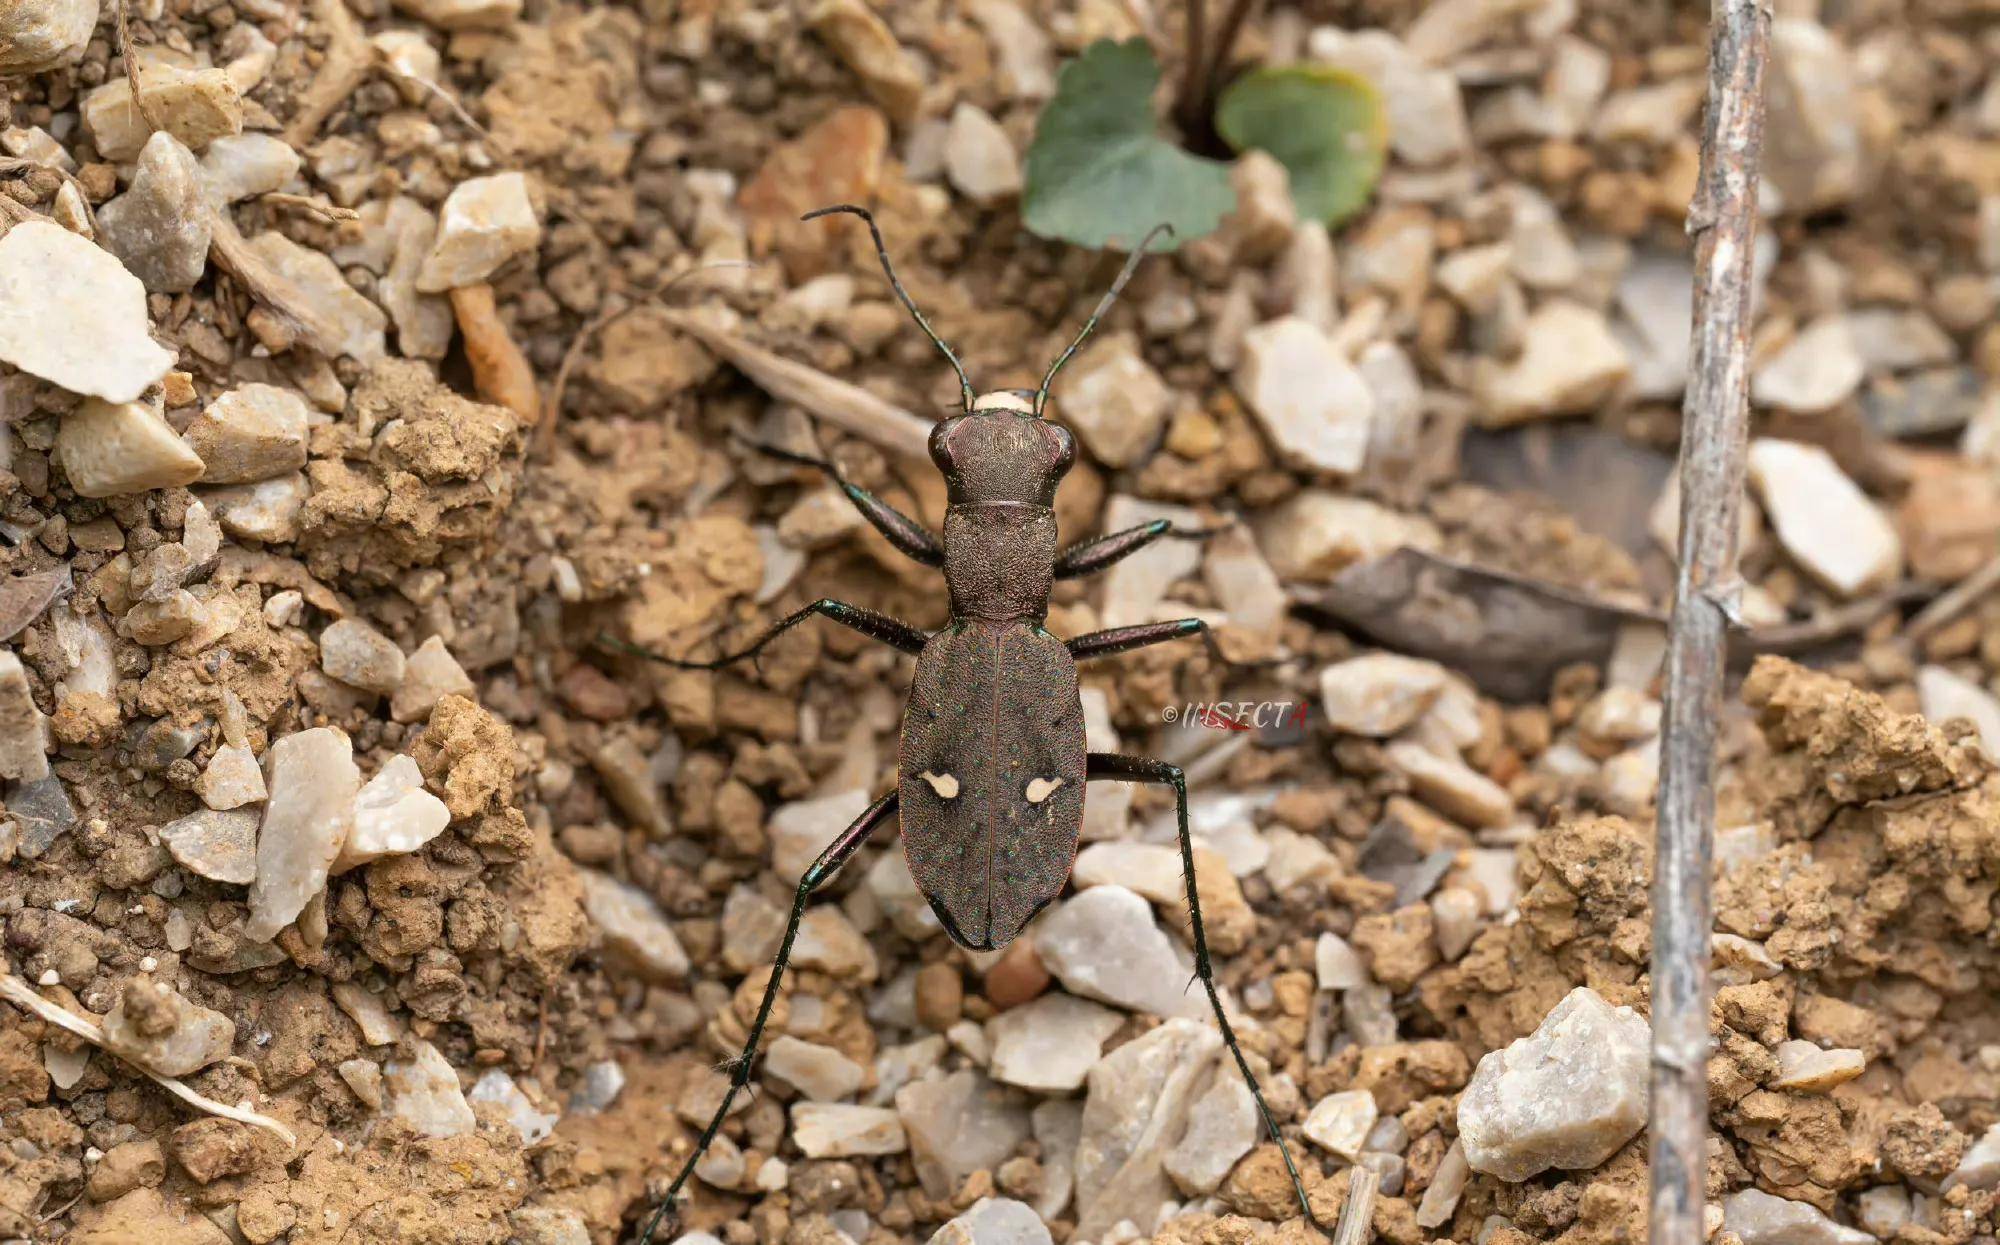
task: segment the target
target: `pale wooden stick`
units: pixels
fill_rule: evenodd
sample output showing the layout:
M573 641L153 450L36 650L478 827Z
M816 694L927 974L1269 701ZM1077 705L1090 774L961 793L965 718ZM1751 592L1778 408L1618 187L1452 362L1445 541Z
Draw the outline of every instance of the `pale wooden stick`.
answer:
M1692 354L1681 441L1681 509L1679 567L1668 642L1653 892L1650 1241L1655 1245L1703 1245L1707 1161L1709 990L1715 725L1721 713L1727 623L1740 588L1736 546L1748 423L1748 341L1758 179L1764 120L1763 82L1771 17L1767 0L1712 0L1710 78L1699 183L1687 226L1697 239Z
M1357 1165L1350 1169L1350 1180L1347 1198L1336 1223L1332 1245L1363 1245L1372 1237L1372 1216L1381 1177L1374 1168L1363 1165Z

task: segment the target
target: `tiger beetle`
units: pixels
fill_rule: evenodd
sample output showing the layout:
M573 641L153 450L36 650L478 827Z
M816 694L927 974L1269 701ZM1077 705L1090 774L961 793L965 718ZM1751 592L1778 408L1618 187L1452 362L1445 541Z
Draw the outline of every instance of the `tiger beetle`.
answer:
M1087 751L1076 663L1207 632L1201 619L1186 619L1115 628L1060 640L1044 628L1053 581L1096 573L1164 536L1200 537L1158 520L1059 549L1053 495L1077 455L1073 433L1044 417L1051 383L1106 313L1165 224L1156 226L1135 249L1076 337L1050 367L1039 388L976 392L958 358L922 315L894 272L880 231L867 209L842 203L809 213L804 220L845 212L866 222L891 289L959 375L961 407L932 428L927 449L949 488L942 538L847 479L833 462L754 442L757 450L825 473L898 551L945 574L950 621L933 635L898 619L833 599L821 599L779 621L751 646L707 662L651 657L682 668L713 670L755 656L779 634L820 615L918 658L901 731L898 783L833 840L801 877L768 983L721 1102L638 1240L647 1245L709 1147L750 1074L807 903L873 833L899 816L909 870L951 939L979 952L1006 947L1064 887L1075 859L1087 782L1103 780L1160 784L1173 788L1196 968L1223 1037L1282 1156L1307 1222L1313 1218L1302 1181L1217 995L1200 909L1183 771L1161 760Z

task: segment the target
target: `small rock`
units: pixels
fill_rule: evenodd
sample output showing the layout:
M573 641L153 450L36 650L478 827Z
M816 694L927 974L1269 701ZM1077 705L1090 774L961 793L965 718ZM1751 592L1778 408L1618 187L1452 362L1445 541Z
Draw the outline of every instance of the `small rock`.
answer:
M1850 340L1869 375L1904 372L1954 363L1957 352L1951 337L1927 314L1918 310L1879 307L1854 310L1845 315Z
M1030 1118L1018 1095L999 1086L976 1071L969 1069L903 1086L895 1095L896 1110L907 1136L919 1179L928 1196L942 1197L961 1187L974 1172L996 1168L1030 1136Z
M867 1071L836 1049L783 1035L772 1043L765 1058L764 1070L791 1085L811 1100L817 1102L834 1102L853 1095L866 1080Z
M355 1023L361 1032L363 1042L371 1046L387 1045L400 1040L404 1026L382 997L370 991L359 983L351 981L335 982L329 988L335 1002Z
M1912 1221L1911 1192L1899 1185L1884 1185L1865 1190L1855 1197L1855 1218L1862 1228L1882 1241L1894 1238L1900 1229Z
M0 649L0 776L17 781L34 782L48 777L50 772L47 757L49 742L47 720L34 701L25 668L15 652Z
M269 794L257 841L256 874L249 896L250 916L243 932L252 941L266 942L298 916L308 902L324 888L328 873L351 829L359 776L348 737L335 727L319 727L284 736L271 744L265 758Z
M297 472L249 485L205 489L200 496L214 512L224 531L240 540L263 542L290 542L300 535L300 516L311 491L304 474Z
M1418 719L1445 689L1446 672L1438 663L1380 651L1327 666L1321 675L1321 700L1329 724L1338 731L1380 738L1396 734Z
M146 1138L125 1142L110 1148L91 1171L86 1184L86 1195L96 1202L112 1201L137 1188L158 1186L165 1174L164 1152L158 1138Z
M960 101L950 116L944 155L945 169L951 184L968 198L984 206L1019 194L1023 183L1021 164L1008 135L990 115L969 102Z
M251 383L226 392L208 405L186 428L183 437L205 465L202 483L225 484L256 482L300 470L306 465L309 411L304 399L293 391L270 385Z
M571 1208L536 1206L516 1209L508 1213L508 1223L512 1230L508 1245L592 1245L592 1237L582 1212ZM693 1238L706 1234L689 1234L676 1239L673 1245L702 1245Z
M1158 446L1172 402L1171 390L1138 351L1136 339L1126 334L1100 342L1067 369L1054 396L1064 422L1074 429L1092 455L1108 467L1127 467L1143 461Z
M808 910L802 918L793 953L793 963L801 969L815 968L841 979L852 981L873 980L878 972L878 963L872 947L844 912L835 905L820 905Z
M1373 1096L1368 1090L1354 1090L1330 1094L1314 1106L1301 1128L1303 1134L1321 1147L1351 1162L1357 1161L1370 1132L1374 1128L1379 1112Z
M584 887L584 909L610 949L621 954L643 976L662 983L684 980L691 964L677 937L651 896L596 870L578 869L578 876Z
M20 837L17 851L24 859L37 859L62 835L76 824L76 813L61 778L53 773L40 781L19 783L6 797L6 811L20 826Z
M863 0L824 0L810 13L810 27L861 80L869 95L899 124L909 125L917 116L925 83L920 68L886 24Z
M237 1029L228 1017L190 1001L168 987L143 977L132 980L102 1024L107 1048L158 1074L175 1077L186 1077L230 1055Z
M1907 549L1910 573L1916 577L1952 584L1976 572L2000 545L2000 480L1990 468L1950 459L1932 468L1914 472L1894 517Z
M1098 1062L1089 1075L1076 1158L1077 1236L1101 1241L1106 1231L1122 1220L1151 1224L1164 1204L1175 1199L1177 1191L1164 1167L1174 1139L1183 1134L1193 1108L1213 1076L1232 1069L1222 1057L1222 1039L1212 1026L1189 1019L1174 1019L1123 1045Z
M1157 904L1184 902L1184 874L1178 847L1172 844L1110 841L1091 844L1078 853L1072 869L1072 880L1079 891L1095 886L1118 885L1132 890Z
M523 1145L532 1146L551 1134L560 1117L560 1112L541 1112L508 1074L499 1068L490 1068L481 1075L465 1098L468 1104L488 1103L500 1107L519 1136Z
M210 205L218 209L239 201L282 189L298 175L302 162L300 155L287 143L272 134L248 133L215 139L199 161L202 184Z
M189 484L200 477L204 464L151 405L139 402L112 403L88 397L64 418L55 443L72 488L81 496L94 498L115 496Z
M2000 701L1984 688L1963 678L1940 666L1926 665L1917 672L1917 686L1920 708L1924 717L1939 725L1954 719L1964 719L1976 726L1981 744L1990 758L2000 759Z
M1036 1210L1025 1203L1010 1199L980 1198L969 1210L946 1223L929 1238L928 1245L1054 1245L1051 1233Z
M98 0L0 0L0 76L12 77L40 73L80 58L100 16Z
M1945 1183L1946 1190L1959 1185L1964 1185L1977 1190L1991 1189L2000 1184L2000 1123L1988 1127L1979 1140L1966 1150L1959 1163Z
M1781 1042L1776 1049L1778 1073L1768 1084L1770 1088L1822 1094L1861 1075L1867 1065L1864 1051L1850 1048L1824 1049L1813 1042L1795 1039Z
M1512 247L1504 241L1454 251L1439 262L1436 269L1436 283L1473 315L1486 316L1493 312L1501 296L1502 287L1507 284L1512 266Z
M1552 1009L1533 1033L1482 1057L1459 1103L1459 1134L1471 1169L1517 1182L1549 1169L1584 1170L1605 1161L1643 1128L1647 1119L1650 1028L1631 1008L1614 1008L1591 989L1579 986Z
M230 810L263 800L267 793L262 771L249 747L225 745L216 749L197 784L197 792L209 808L215 810Z
M1034 933L1036 949L1042 961L1070 992L1132 1010L1168 1017L1206 1014L1206 1003L1195 992L1182 990L1191 974L1165 934L1156 926L1150 905L1139 894L1120 886L1097 886L1079 893L1040 920Z
M1631 370L1631 359L1601 313L1573 302L1557 299L1544 304L1523 325L1524 340L1519 358L1505 365L1482 359L1476 383L1480 405L1479 420L1482 427L1501 428L1558 416L1588 413L1608 398L1625 382Z
M1632 393L1642 400L1665 400L1678 398L1684 390L1690 358L1693 305L1693 272L1684 254L1647 251L1636 255L1619 279L1614 298L1623 318L1618 326L1633 355Z
M302 340L320 354L330 357L345 355L366 366L386 357L385 332L388 318L376 304L351 286L337 264L327 254L305 247L273 229L243 242L243 249L290 286L304 308L299 318Z
M1874 1245L1875 1238L1864 1232L1838 1224L1809 1203L1776 1197L1753 1187L1733 1194L1723 1202L1723 1228L1737 1235L1744 1245Z
M842 1104L801 1102L792 1104L791 1110L792 1138L806 1157L815 1159L899 1154L909 1148L902 1123L896 1111L885 1108Z
M476 1117L466 1100L455 1071L432 1043L414 1038L411 1058L387 1062L383 1070L389 1114L408 1123L418 1134L433 1138L447 1138L473 1132L477 1125Z
M1446 961L1455 960L1469 947L1479 931L1484 905L1479 895L1470 890L1459 887L1445 887L1431 901L1438 952Z
M329 625L319 636L322 669L330 676L350 685L380 694L392 693L402 683L405 673L405 658L395 643L364 622L351 618L343 618Z
M1434 551L1442 547L1443 537L1432 521L1418 515L1405 515L1374 502L1307 488L1265 513L1255 523L1259 544L1273 569L1282 579L1325 583L1348 566L1388 555L1405 546Z
M388 855L413 853L441 833L452 819L445 803L424 789L422 772L413 758L401 753L389 760L355 797L353 827L331 871L337 874Z
M1102 576L1103 625L1114 627L1153 621L1176 581L1197 571L1203 559L1199 543L1189 540L1160 539L1119 561ZM1106 501L1102 514L1102 531L1113 532L1163 519L1179 530L1194 530L1204 525L1197 513L1185 507L1165 505L1115 493Z
M590 754L592 765L612 802L638 826L656 838L664 838L671 830L671 821L650 762L627 735L620 734L602 744Z
M1001 1013L987 1024L986 1031L991 1044L990 1071L994 1079L1045 1094L1064 1093L1081 1088L1090 1069L1096 1064L1105 1041L1123 1025L1123 1016L1109 1008L1064 994L1053 994Z
M882 112L871 106L855 105L834 109L793 140L776 145L736 198L753 254L777 251L794 282L801 282L840 266L833 262L851 240L850 221L828 220L800 221L800 215L830 203L870 201L880 180L888 141L888 123Z
M449 694L472 698L476 691L473 682L439 636L431 636L407 658L402 680L394 690L391 701L391 717L399 723L426 720L437 702Z
M1350 474L1359 470L1365 461L1370 438L1374 399L1364 380L1322 330L1301 317L1289 316L1255 327L1244 335L1242 360L1232 382L1251 409L1281 458L1300 469Z
M194 154L170 133L159 131L147 141L138 158L136 170L128 190L99 209L97 218L103 242L150 291L176 293L190 290L205 274L213 220Z
M1389 744L1384 755L1392 768L1404 775L1418 799L1457 821L1474 827L1489 828L1506 824L1514 815L1514 802L1505 790L1458 759L1441 755L1417 743L1400 741Z
M1321 990L1348 990L1368 984L1370 975L1358 952L1341 936L1328 931L1320 934L1315 947L1315 963L1317 984Z
M1859 387L1867 370L1847 316L1827 315L1807 326L1774 356L1757 368L1752 381L1752 399L1756 404L1806 414L1824 412L1851 397Z
M521 0L396 0L396 8L442 30L504 30L519 17L522 9Z
M1807 213L1842 204L1858 195L1867 177L1863 132L1864 102L1853 59L1841 37L1806 17L1787 17L1772 22L1767 74L1768 136L1761 174L1780 195L1785 212Z
M194 153L205 152L213 141L243 131L244 105L238 88L225 70L216 68L190 68L142 57L137 75L139 96L148 130L156 123ZM124 155L104 150L106 156L122 163ZM142 110L133 106L135 115Z
M627 1080L620 1065L613 1061L606 1060L592 1063L585 1067L583 1077L570 1098L570 1110L586 1114L597 1114L609 1109L618 1099Z
M1285 166L1269 153L1253 148L1242 153L1230 166L1230 180L1236 195L1236 206L1223 221L1219 237L1237 263L1245 265L1262 264L1283 251L1294 237L1299 221Z
M1447 1151L1426 1189L1417 1209L1416 1222L1420 1228L1435 1229L1449 1222L1458 1205L1470 1176L1470 1167L1465 1157L1462 1141L1455 1141Z
M176 357L150 338L145 286L108 252L56 224L27 220L0 236L0 360L73 392L115 403L130 403L167 373Z
M855 789L828 796L787 803L773 810L768 820L768 830L772 845L772 868L782 879L800 878L825 848L869 806L873 799L865 789Z
M177 862L198 875L217 881L243 885L253 882L257 876L256 843L260 818L258 812L235 809L220 811L211 809L197 812L160 827L159 836Z
M1163 1168L1182 1192L1193 1196L1214 1193L1237 1163L1261 1139L1263 1128L1260 1113L1246 1083L1229 1067L1219 1066L1209 1086L1189 1108L1186 1130L1165 1158Z
M461 181L448 196L441 211L436 241L415 281L418 291L438 293L483 282L514 256L535 250L541 243L542 226L529 195L527 177L518 171Z
M1750 444L1747 470L1779 539L1791 557L1816 578L1841 596L1852 597L1886 585L1902 570L1902 545L1892 524L1823 448L1763 437Z

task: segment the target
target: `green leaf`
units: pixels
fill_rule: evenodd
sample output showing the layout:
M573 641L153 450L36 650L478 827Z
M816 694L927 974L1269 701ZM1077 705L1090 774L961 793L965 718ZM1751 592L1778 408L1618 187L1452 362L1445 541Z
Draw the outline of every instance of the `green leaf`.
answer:
M1158 133L1151 98L1161 72L1144 40L1099 40L1061 71L1055 96L1042 112L1027 158L1023 213L1025 226L1036 234L1092 247L1134 247L1155 224L1169 223L1176 232L1160 249L1171 250L1181 242L1211 233L1236 203L1226 164L1187 154Z
M1364 206L1384 166L1388 135L1387 119L1380 96L1372 84L1358 75L1328 66L1298 65L1255 70L1234 83L1221 97L1216 116L1217 130L1237 151L1258 147L1275 157L1288 169L1293 200L1302 218L1316 218L1336 226Z

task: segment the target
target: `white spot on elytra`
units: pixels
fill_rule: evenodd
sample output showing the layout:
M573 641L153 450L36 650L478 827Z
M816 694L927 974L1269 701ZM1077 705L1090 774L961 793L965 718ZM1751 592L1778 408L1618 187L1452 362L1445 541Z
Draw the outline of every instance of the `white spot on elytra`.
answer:
M1065 779L1061 778L1035 778L1028 783L1025 792L1026 799L1032 804L1039 804L1061 786Z
M939 775L926 771L920 775L932 788L940 798L949 800L957 796L960 789L958 780L950 774Z

